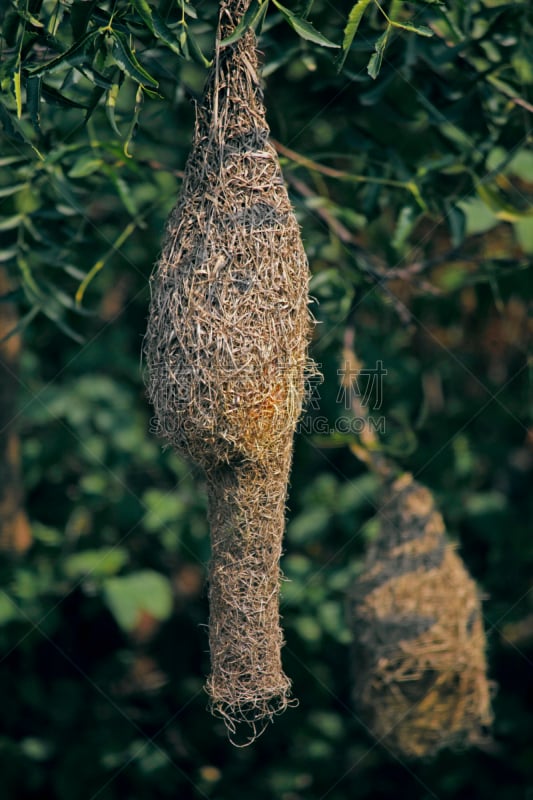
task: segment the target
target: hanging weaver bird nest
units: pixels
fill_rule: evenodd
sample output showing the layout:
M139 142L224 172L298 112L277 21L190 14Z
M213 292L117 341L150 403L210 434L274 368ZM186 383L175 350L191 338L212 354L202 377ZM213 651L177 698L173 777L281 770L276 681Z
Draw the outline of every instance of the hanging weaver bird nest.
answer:
M490 695L485 654L486 642L482 621L480 598L476 586L446 536L442 517L435 508L432 494L405 473L393 483L384 497L380 533L368 554L364 569L351 598L350 619L354 639L353 652L354 698L361 717L374 736L399 754L414 757L430 756L443 747L479 742L491 720Z
M203 469L207 480L212 547L209 581L211 673L206 684L212 711L223 718L232 734L240 721L251 725L251 741L269 720L288 706L291 683L282 671L280 654L283 638L279 620L279 567L293 435L301 410L308 364L307 346L312 326L308 306L308 265L275 150L270 142L260 86L254 33L248 30L234 45L218 48L197 118L194 139L177 205L169 217L161 255L152 279L152 296L145 345L149 396L158 417L160 431L178 452ZM222 4L218 41L234 29L249 3Z

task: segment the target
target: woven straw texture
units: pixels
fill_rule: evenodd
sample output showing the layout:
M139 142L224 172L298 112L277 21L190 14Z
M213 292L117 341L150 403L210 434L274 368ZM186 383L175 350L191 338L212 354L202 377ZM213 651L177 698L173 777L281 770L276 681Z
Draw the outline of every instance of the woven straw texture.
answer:
M374 736L400 755L415 757L430 756L445 746L461 746L481 741L491 720L490 698L491 687L487 679L486 646L479 595L476 586L446 536L442 517L435 507L432 494L405 473L389 486L384 497L380 534L369 551L364 569L353 592L350 609L350 620L354 638L353 655L354 697L358 711Z
M303 402L311 321L308 305L308 265L275 150L271 144L259 80L255 38L250 30L234 45L218 48L197 118L194 138L179 199L169 218L160 258L152 279L152 296L145 345L149 396L158 416L160 431L178 452L203 469L208 487L212 553L209 582L211 675L206 683L213 713L222 716L233 735L239 722L248 722L250 742L272 716L286 708L291 686L281 667L282 634L278 609L279 568L293 435ZM233 30L248 3L221 6L219 40Z

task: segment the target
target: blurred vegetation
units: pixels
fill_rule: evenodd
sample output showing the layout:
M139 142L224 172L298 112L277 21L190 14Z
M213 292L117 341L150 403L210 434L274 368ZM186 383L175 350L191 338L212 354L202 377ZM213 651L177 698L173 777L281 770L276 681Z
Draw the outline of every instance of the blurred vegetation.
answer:
M14 800L237 798L410 798L527 800L532 793L533 620L531 520L532 453L528 308L533 247L532 63L533 9L528 1L375 2L255 3L249 16L259 27L269 119L309 254L317 329L312 351L325 376L307 413L333 430L346 411L339 401L339 371L346 323L355 325L357 355L368 366L384 362L383 405L371 413L386 420L381 445L434 492L452 536L484 593L492 678L496 683L494 741L479 751L445 752L431 763L400 762L367 735L352 709L345 597L375 529L378 482L351 454L347 434L308 431L297 436L283 568L284 663L301 704L281 717L252 748L237 750L228 745L222 724L208 716L202 685L208 670L205 579L209 545L202 480L150 433L151 410L145 401L139 356L148 302L148 281L168 212L176 197L191 137L194 113L213 48L217 9L213 1L162 0L151 5L141 0L12 0L3 17L0 74L0 222L1 312L24 340L17 367L1 352L18 391L16 420L4 414L0 427L18 428L22 454L2 453L14 463L1 489L13 493L22 473L31 537L1 538L0 659L2 796Z

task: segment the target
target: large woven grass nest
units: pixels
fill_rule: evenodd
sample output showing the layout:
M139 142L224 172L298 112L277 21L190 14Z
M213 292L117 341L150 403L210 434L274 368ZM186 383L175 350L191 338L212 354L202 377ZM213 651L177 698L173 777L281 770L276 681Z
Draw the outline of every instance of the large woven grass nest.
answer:
M145 345L149 397L156 410L160 431L179 453L203 469L208 485L212 556L209 579L211 674L206 682L213 712L222 716L233 734L239 721L250 723L250 740L273 715L283 710L289 701L291 683L282 671L280 650L283 640L278 611L279 566L293 435L302 405L311 325L308 304L308 265L275 150L270 142L259 80L255 38L250 30L234 45L218 48L197 118L194 138L179 199L168 221L161 254L152 279L152 296ZM247 0L221 8L219 40L233 30L247 5Z

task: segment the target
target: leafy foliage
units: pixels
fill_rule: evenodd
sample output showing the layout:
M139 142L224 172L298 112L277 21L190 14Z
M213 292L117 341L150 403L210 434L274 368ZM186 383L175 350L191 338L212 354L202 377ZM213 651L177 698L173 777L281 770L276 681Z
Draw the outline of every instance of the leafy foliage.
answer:
M6 798L156 798L179 797L339 798L425 797L516 800L531 785L531 568L531 445L528 428L527 298L533 245L531 127L533 92L531 3L494 1L376 3L252 4L246 22L259 32L270 122L300 221L312 269L318 328L313 352L326 378L315 390L297 440L286 542L282 614L288 642L283 656L301 706L285 715L250 751L231 751L218 724L207 717L202 687L207 665L205 571L209 550L204 498L196 476L152 435L138 358L148 302L147 283L168 211L178 191L193 126L194 108L214 46L216 3L15 0L2 20L0 198L0 257L12 283L8 299L19 306L25 343L21 365L20 422L27 503L35 543L23 559L3 555L1 571L0 614L2 713L0 760ZM399 763L368 737L351 710L348 631L344 618L345 597L375 530L376 482L349 450L360 438L347 421L338 374L347 321L355 326L357 355L369 367L381 359L387 372L376 420L384 419L380 445L431 488L484 595L493 679L499 684L493 745L466 753L443 753L433 763Z

